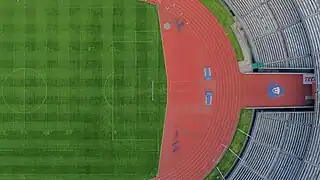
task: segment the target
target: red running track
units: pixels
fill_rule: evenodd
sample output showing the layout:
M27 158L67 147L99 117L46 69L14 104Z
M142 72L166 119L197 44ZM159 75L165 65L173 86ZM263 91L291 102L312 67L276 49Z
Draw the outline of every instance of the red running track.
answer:
M236 127L241 107L243 107L241 92L241 79L235 54L229 41L223 29L215 18L199 1L185 0L176 0L174 1L162 0L158 7L165 60L167 72L168 86L168 97L167 108L159 167L157 179L166 179L171 180L186 179L190 180L195 179L201 179L215 167L216 163L225 151L225 147L229 146L231 139ZM212 70L213 81L204 81L204 67L211 66ZM206 90L211 90L213 94L212 106L205 105L204 95ZM175 22L176 20L185 22L183 29L179 32ZM164 29L164 24L169 22L173 25L170 30Z
M306 97L312 97L312 84L303 84L303 74L245 74L245 85L246 107L280 107L285 106L290 107L303 106L307 105ZM268 86L271 84L275 84L282 88L284 92L279 95L280 96L274 97L270 97L269 90Z
M240 73L235 54L228 38L222 27L208 9L197 0L148 0L149 3L157 5L158 10L167 75L168 90L167 97L167 109L163 135L159 165L158 174L154 179L169 180L199 180L204 178L217 164L231 142L232 138L237 126L240 110L252 102L245 99L250 95L246 92L245 83L251 84L251 80L246 79L244 75ZM212 75L213 79L208 81L204 80L204 67L212 67ZM205 91L213 91L212 105L205 105ZM177 23L185 22L183 28L179 30ZM170 29L165 28L166 23L171 24Z

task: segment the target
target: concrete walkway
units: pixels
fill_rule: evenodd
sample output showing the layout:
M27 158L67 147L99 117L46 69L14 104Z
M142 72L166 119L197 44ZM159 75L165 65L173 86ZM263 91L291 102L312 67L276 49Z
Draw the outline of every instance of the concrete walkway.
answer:
M232 29L235 34L243 53L244 59L243 61L239 62L239 68L242 73L251 72L252 72L252 54L247 38L245 33L240 23L235 19L235 23L231 26Z

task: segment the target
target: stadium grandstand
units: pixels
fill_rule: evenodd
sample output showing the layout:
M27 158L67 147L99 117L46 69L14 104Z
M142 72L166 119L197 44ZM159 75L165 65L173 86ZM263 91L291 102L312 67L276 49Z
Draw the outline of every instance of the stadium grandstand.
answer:
M225 4L229 7L241 24L248 38L252 51L255 62L261 62L265 64L265 68L271 68L278 69L282 68L293 69L303 69L312 68L315 74L313 90L315 100L314 109L297 112L293 111L288 111L284 112L280 109L273 111L265 111L262 109L256 109L254 114L253 121L248 143L246 147L234 168L225 179L295 179L303 180L320 179L320 154L319 145L320 141L319 122L319 97L317 90L319 86L320 40L320 3L316 0L256 1L224 0Z
M235 154L237 160L227 174L222 174L212 179L260 180L264 179L287 180L320 180L320 121L319 96L317 92L320 84L320 1L316 0L221 0L225 7L233 14L237 24L237 28L243 31L252 57L250 61L251 71L241 72L231 45L228 38L217 20L198 0L148 0L146 2L157 5L166 65L168 82L168 101L158 173L154 179L204 179L217 165L227 151L233 151L229 147L233 136L236 131L239 114L241 109L253 109L252 124L244 147L240 155Z

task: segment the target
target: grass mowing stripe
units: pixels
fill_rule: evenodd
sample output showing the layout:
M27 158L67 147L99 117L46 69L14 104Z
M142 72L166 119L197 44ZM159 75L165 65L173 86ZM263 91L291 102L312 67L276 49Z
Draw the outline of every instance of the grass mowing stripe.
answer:
M34 24L35 24L36 21L37 11L35 8L26 8L25 11L25 29L24 27L25 33L24 31L25 37L25 46L27 49L27 51L25 51L25 65L21 67L30 68L34 67L34 63L36 59L37 60L38 57L36 56L38 49L36 38L37 32L37 30ZM25 71L24 78L29 78L28 73L32 71ZM26 81L24 81L24 89L26 86ZM26 96L26 95L27 94L23 95Z
M112 174L114 170L110 168L106 168L105 166L101 165L102 166L88 165L77 165L79 166L73 165L56 166L50 165L29 166L21 165L16 165L8 166L4 165L6 166L0 166L0 173L3 174L49 174L47 175L56 174L99 174L108 173Z
M95 157L90 158L86 157L69 158L65 159L59 158L52 158L50 163L50 157L44 157L40 158L35 161L30 162L28 166L22 165L25 160L26 161L30 161L30 159L21 159L21 157L16 157L15 161L11 162L5 161L8 163L5 165L0 165L0 173L27 174L33 172L37 172L37 174L73 174L77 173L82 174L96 174L113 173L115 170L124 174L130 173L137 174L145 173L145 169L135 169L137 163L141 162L146 163L150 162L148 158L150 158L156 154L153 152L137 152L133 153L123 152L114 152L110 155L112 155L118 159L118 161L108 162L102 160ZM112 168L108 168L104 165L109 163L113 163L115 166L122 167L114 170ZM123 168L125 164L127 168ZM22 164L21 165L17 164L18 162ZM137 158L130 158L134 156ZM142 157L148 157L146 158L141 158Z
M1 157L4 161L0 164L3 166L7 165L8 166L17 166L24 165L28 164L28 166L57 166L55 167L62 166L77 166L75 165L82 166L86 165L101 166L108 166L108 165L112 166L112 162L110 161L106 161L106 159L109 159L113 157L111 156L117 155L113 152L108 153L110 154L104 154L104 155L100 157L78 156L63 157L59 156L52 157L44 155L44 154L37 156L39 157L29 156L24 156L23 158L18 156L5 156Z
M136 2L123 1L120 7L121 1L110 1L106 2L118 6L118 11L114 9L107 9L104 1L100 0L84 2L68 0L63 2L57 1L53 2L33 1L25 6L18 2L5 4L6 8L15 13L15 18L8 27L13 29L12 37L17 39L4 37L0 42L0 46L4 46L2 59L8 62L2 69L0 76L5 77L11 70L22 66L26 58L26 67L37 70L44 78L48 87L48 96L42 108L28 114L18 114L13 112L0 100L2 112L0 116L3 120L3 128L0 132L0 161L12 164L3 171L20 174L24 177L31 177L30 173L35 174L45 174L44 179L53 178L59 174L68 174L63 179L73 179L79 176L73 174L93 173L110 174L100 179L112 177L122 179L129 174L138 177L155 176L149 172L156 172L158 155L157 146L157 141L138 141L133 139L142 139L149 135L160 125L150 125L150 121L157 123L153 116L143 114L137 131L133 131L133 118L137 111L155 113L159 107L149 106L147 98L150 84L146 83L135 87L142 88L141 93L133 94L136 81L136 74L144 73L147 77L157 78L153 71L143 70L139 72L131 70L134 65L132 58L135 42L125 43L116 42L113 49L111 45L112 40L130 40L130 32L139 31L146 31L150 29L149 23L136 29L135 16L130 15L135 13ZM20 91L24 89L24 83L27 87L27 93L35 92L34 100L27 100L27 109L38 103L41 81L33 72L27 72L28 79L21 76L12 77L5 83ZM113 97L117 104L111 102L120 120L116 122L119 134L117 138L129 137L133 140L118 141L112 140L110 107L106 107L104 96L105 91L112 91L118 89L118 94ZM142 69L157 67L155 46L145 43L140 46L149 52L142 54L142 61L147 64ZM117 77L110 82L113 86L104 87L106 80L112 72L126 72L125 77ZM0 178L13 179L18 176L1 174ZM138 107L136 103L136 98L140 98L143 103ZM120 22L115 29L112 21ZM112 50L114 50L114 62L110 62L112 58ZM156 37L146 36L152 40ZM118 16L113 19L112 13ZM151 12L147 12L145 16L149 16ZM91 170L96 167L101 170ZM71 164L75 166L61 166Z
M25 156L32 157L37 157L40 155L51 157L94 157L105 158L107 157L112 158L112 154L115 150L108 148L94 148L80 149L82 148L66 149L65 150L58 148L47 148L43 147L45 148L18 148L20 149L12 148L5 148L1 149L0 156L17 156L21 157ZM140 149L141 150L138 149L134 151L137 152L150 152L150 150ZM132 152L132 150L127 149L123 149L120 151L128 152Z
M156 98L156 104L160 104L162 106L158 106L157 115L159 118L158 122L161 122L158 124L157 131L157 142L158 146L157 149L160 155L162 139L163 127L161 124L163 124L165 117L166 110L167 98L166 96L163 96L163 94L166 94L167 86L167 81L165 67L165 62L161 37L160 31L158 34L157 41L158 62L157 65L158 73L157 71L158 81L156 89L158 90ZM159 21L156 21L153 28L160 28ZM158 165L159 161L158 159L157 163ZM157 11L156 9L153 11Z
M130 77L127 71L126 64L132 60L132 56L130 56L132 49L130 49L124 41L126 41L127 37L125 33L125 29L127 28L126 19L131 17L125 16L128 10L123 8L127 5L126 1L120 0L122 1L115 1L114 17L113 21L114 21L113 34L113 43L115 51L114 56L114 77L113 75L114 92L113 115L114 119L113 124L115 132L114 139L132 139L131 135L132 131L132 126L130 118L132 115L129 108L126 108L128 98L132 98L132 91L127 91L128 88L132 88L132 85L130 81Z
M44 12L42 12L45 17L44 19L46 21L42 21L41 24L44 24L46 34L45 35L46 41L45 39L46 53L45 53L48 60L47 68L53 68L53 64L54 65L58 66L59 62L60 51L61 49L60 45L62 44L58 38L58 34L60 34L60 22L57 16L60 12L56 5L52 5L52 9L51 9L47 6L42 10ZM48 73L46 75L46 79L50 78L52 76L53 78L52 74ZM43 19L42 18L38 18L41 19ZM43 53L38 53L41 54Z
M125 24L124 37L126 38L124 44L126 50L127 57L125 65L124 63L125 71L125 76L127 80L127 84L126 89L128 89L128 93L124 92L122 93L128 95L125 98L125 107L124 105L125 112L124 116L129 117L125 122L125 129L127 132L127 137L125 138L132 139L137 139L137 132L135 128L137 121L136 115L139 110L137 104L137 98L142 95L136 93L140 91L137 89L136 78L137 80L136 72L137 70L135 66L136 64L136 45L135 32L136 20L136 15L135 17L136 9L134 8L129 8L125 11L124 20ZM135 5L130 1L125 1L125 6L133 7Z
M145 179L145 177L141 175L135 175L131 173L129 174L116 174L113 173L109 174L61 174L52 174L48 175L47 173L46 175L40 174L34 174L14 175L10 175L6 174L1 177L0 175L0 180L6 180L10 179L17 180L42 180L47 179L50 175L50 180L76 180L103 180L107 179L118 180L128 179L133 180L140 180Z
M40 113L35 112L26 114L14 114L6 112L0 114L0 118L1 118L3 124L7 123L12 125L16 125L16 123L39 123L39 119L44 119L49 123L57 123L57 118L58 119L62 120L58 122L66 122L71 125L75 123L90 123L96 121L100 121L100 120L103 115L104 114L97 114L89 112L77 113L72 113L68 112L62 113L64 112L57 114L56 112ZM78 120L85 116L86 118L81 121ZM70 121L66 121L64 120L69 120Z
M0 67L1 69L1 71L0 71L2 79L6 77L12 70L12 68L14 65L13 53L12 52L17 49L14 45L18 46L9 40L15 38L14 34L16 30L14 23L15 18L14 14L18 11L14 11L10 9L5 8L5 6L0 6L1 8L0 12L1 18L1 33L5 38L0 38L1 45L0 43L1 58L0 56L2 63L4 64ZM22 43L20 43L20 48L22 45ZM3 1L0 1L1 2L3 3Z
M141 42L137 42L135 43L136 49L136 78L137 76L136 83L136 87L137 91L136 92L137 102L138 110L141 106L146 107L144 104L143 96L139 96L141 89L144 89L148 83L148 78L147 80L148 74L143 73L142 69L148 68L147 55L146 51L149 49L146 47L147 43ZM145 4L137 3L136 7L142 6L146 8L136 8L136 30L142 30L147 29L147 25L145 19L146 17L147 19L147 10ZM139 129L144 122L140 122L145 119L144 118L140 111L139 111L136 114L135 130ZM140 38L139 34L135 34L135 40L138 41L142 41L146 40L144 38ZM147 34L143 35L147 37Z
M36 121L31 122L17 121L13 123L11 122L4 122L2 128L1 126L1 130L7 131L16 130L20 131L21 130L28 129L28 131L35 131L33 130L41 131L45 131L50 130L54 131L59 130L64 131L69 130L80 131L84 131L84 127L88 130L94 130L96 125L93 124L94 121L87 123L86 124L80 121L76 122L75 121L71 122L61 119L59 122L58 118L56 122L51 121L51 122L44 121L34 122Z
M90 103L82 102L83 106L87 108L80 113L90 112L96 114L102 114L101 108L101 104L104 104L105 99L102 93L101 95L101 89L103 88L102 73L101 68L102 70L102 60L101 53L103 49L103 45L101 23L100 18L104 17L103 16L103 12L101 8L90 8L88 13L89 17L89 27L86 32L87 36L86 41L87 51L84 51L83 58L84 64L83 69L91 70L91 75L82 73L82 79L86 78L90 78L95 80L96 84L96 88L90 88L90 85L85 85L85 91L80 92L91 92L92 94L96 94L95 96L85 95L85 99L89 99ZM95 127L95 131L101 131L100 121L92 120L91 125ZM94 137L90 133L86 132L86 138ZM103 132L101 139L106 136Z
M26 137L29 138L41 140L67 140L65 139L71 140L75 140L79 139L84 140L89 140L93 139L97 140L101 140L105 138L107 134L107 132L96 130L95 128L92 130L44 130L40 131L34 130L28 130L28 132L24 132L20 130L15 131L13 130L7 130L6 129L5 134L0 135L0 139L15 140L24 140Z
M45 141L37 139L26 139L25 141L17 140L12 140L0 139L0 143L1 147L6 148L15 148L19 149L20 148L57 148L63 150L78 149L76 148L86 149L94 147L91 143L98 143L102 141L100 140L84 140L80 139L77 141L65 139L66 140L55 140ZM110 143L108 144L107 140L105 145L104 143L103 146L112 149L112 147L110 147Z

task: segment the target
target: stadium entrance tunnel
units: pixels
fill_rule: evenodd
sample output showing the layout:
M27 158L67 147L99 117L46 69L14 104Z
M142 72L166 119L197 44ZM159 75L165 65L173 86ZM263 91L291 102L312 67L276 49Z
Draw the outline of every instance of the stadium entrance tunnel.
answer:
M244 74L245 88L245 106L249 108L262 108L283 107L281 108L290 107L304 107L313 105L312 84L313 74L259 74Z

